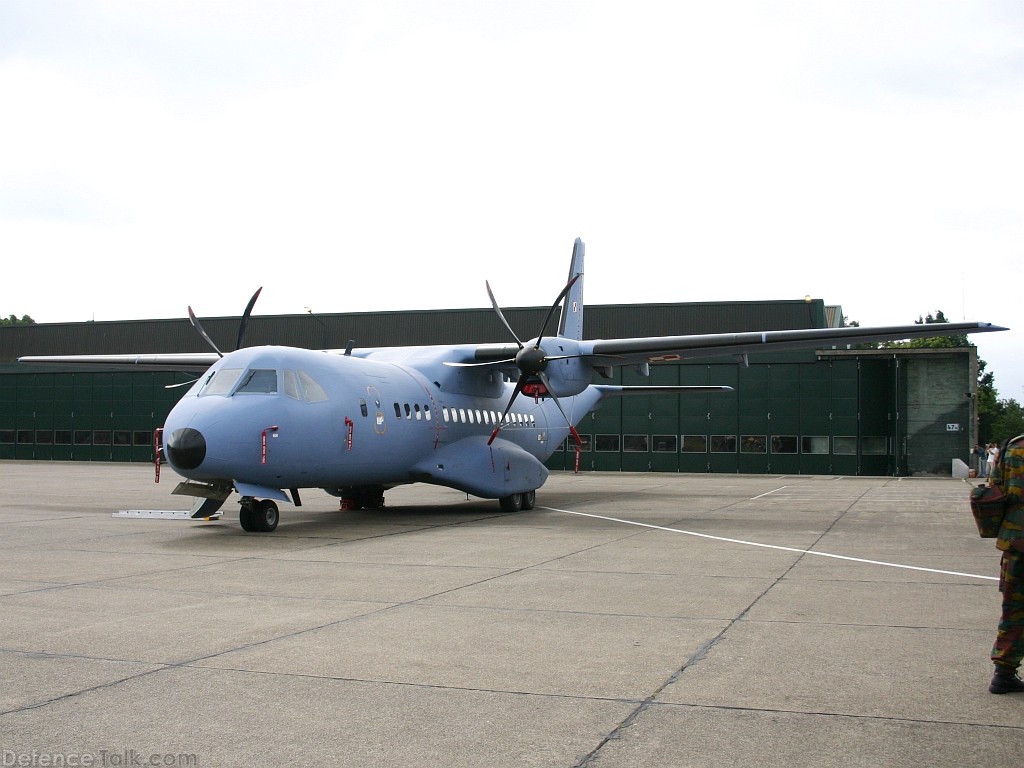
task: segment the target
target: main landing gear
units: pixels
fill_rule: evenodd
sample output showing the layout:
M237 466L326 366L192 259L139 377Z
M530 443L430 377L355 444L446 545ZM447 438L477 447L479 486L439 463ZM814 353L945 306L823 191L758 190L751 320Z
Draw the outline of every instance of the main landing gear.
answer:
M279 521L279 510L275 502L268 499L258 500L251 497L243 497L240 501L240 524L244 531L251 532L271 532L275 530Z
M536 491L532 490L524 493L516 493L499 499L500 508L503 512L510 513L531 510L535 507L536 499Z

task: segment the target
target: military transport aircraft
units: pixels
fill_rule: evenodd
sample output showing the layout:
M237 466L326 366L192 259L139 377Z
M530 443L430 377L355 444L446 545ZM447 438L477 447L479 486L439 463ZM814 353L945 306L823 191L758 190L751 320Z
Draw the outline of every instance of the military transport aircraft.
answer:
M199 378L167 415L157 452L185 479L173 492L197 497L193 518L213 516L233 491L239 495L241 525L246 531L271 532L279 525L278 501L301 505L299 488L319 488L341 498L342 509L382 508L386 489L419 481L451 487L482 498L498 499L504 511L531 509L549 473L543 462L570 437L581 446L575 426L605 398L636 394L728 391L726 386L627 386L592 383L595 373L608 378L613 367L631 365L648 374L649 364L690 358L842 345L874 341L1007 330L988 323L836 328L594 340L583 340L583 241L575 239L567 283L551 307L537 336L523 342L511 328L487 284L491 304L515 343L392 347L319 351L281 346L243 347L244 328L260 291L256 291L242 315L235 352L220 351L189 307L191 323L213 349L211 353L183 354L23 357L22 362L201 371ZM545 335L557 308L562 307L555 335Z

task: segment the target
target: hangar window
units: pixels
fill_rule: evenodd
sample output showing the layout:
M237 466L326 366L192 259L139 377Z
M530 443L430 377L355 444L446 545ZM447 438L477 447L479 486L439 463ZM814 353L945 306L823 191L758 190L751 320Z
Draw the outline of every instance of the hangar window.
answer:
M618 452L620 449L620 436L616 434L598 434L595 438L595 450L598 452Z
M151 433L147 431L140 431L133 431L133 445L142 447L143 446L150 446L153 442L153 437Z
M829 451L829 438L826 436L803 436L801 442L801 452L804 454L827 454Z
M36 444L47 445L53 445L53 432L50 430L37 430L35 440Z
M580 447L580 452L587 452L591 451L593 442L591 434L579 434L580 440L582 444ZM562 442L563 450L575 452L577 446L575 441L571 435Z
M72 445L72 430L56 430L54 434L55 444L60 445ZM150 441L150 433L145 433L147 437L147 446Z
M733 435L711 435L710 442L710 449L712 453L735 453L737 449L737 438Z
M17 440L18 444L29 445L33 443L33 430L17 430Z
M73 435L74 445L91 445L92 441L92 432L89 430L75 430Z
M798 451L798 440L797 436L772 436L771 441L771 454L796 454Z
M861 447L863 455L887 455L887 438L883 436L866 436L861 439Z
M767 437L763 435L742 435L740 441L740 452L750 454L763 454L767 453Z
M131 443L131 432L128 430L115 430L113 433L113 445L118 446L129 446Z
M706 453L708 449L707 435L682 435L682 453Z
M652 450L655 452L674 453L678 452L678 437L675 435L655 435L653 438L653 446Z
M857 438L854 436L837 436L833 438L833 453L837 455L856 455L857 451Z
M4 430L0 430L0 444L15 444L16 440L16 435L15 430L10 430L6 429Z
M624 435L623 440L623 450L626 452L649 452L649 435Z
M110 430L95 430L93 433L93 445L111 445L112 437Z

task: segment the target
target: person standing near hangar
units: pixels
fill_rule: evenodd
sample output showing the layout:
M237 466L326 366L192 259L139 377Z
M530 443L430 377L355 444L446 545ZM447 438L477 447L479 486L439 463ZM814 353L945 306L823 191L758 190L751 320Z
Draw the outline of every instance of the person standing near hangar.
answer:
M989 481L1012 499L1006 512L999 530L996 545L1002 552L1000 572L1000 591L1002 595L1002 614L991 656L995 670L989 689L994 694L1024 692L1024 685L1017 673L1024 656L1024 435L1020 435L1007 442L1002 459L991 466Z

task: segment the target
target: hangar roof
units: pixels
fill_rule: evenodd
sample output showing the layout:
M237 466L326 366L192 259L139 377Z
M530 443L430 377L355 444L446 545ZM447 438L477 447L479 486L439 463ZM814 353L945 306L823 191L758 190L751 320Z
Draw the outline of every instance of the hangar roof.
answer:
M245 345L275 344L312 348L343 348L353 339L356 347L499 342L511 341L492 308L322 314L254 315L249 319ZM585 337L591 339L814 328L837 324L835 307L825 307L823 300L800 301L587 305L585 309ZM11 362L24 355L44 355L200 352L209 350L187 319L158 319L0 326L0 362ZM503 308L506 319L523 340L537 335L548 307ZM201 318L204 327L222 350L234 349L239 319L235 317Z

